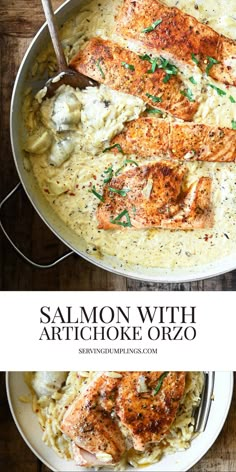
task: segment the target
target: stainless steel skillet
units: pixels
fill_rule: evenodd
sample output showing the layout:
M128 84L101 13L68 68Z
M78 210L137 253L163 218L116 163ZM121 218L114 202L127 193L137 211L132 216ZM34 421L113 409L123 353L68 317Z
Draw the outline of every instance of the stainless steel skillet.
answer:
M177 269L148 268L134 265L124 266L122 262L115 256L105 256L101 259L97 259L95 255L87 254L85 242L66 226L52 210L39 189L36 181L33 175L24 169L23 160L23 155L21 143L21 137L24 132L21 116L22 99L25 88L30 85L37 88L38 85L28 79L28 71L31 69L36 57L49 39L48 32L45 24L37 34L26 53L21 65L16 79L12 97L10 122L11 134L11 141L14 159L18 173L20 182L4 199L0 205L0 211L7 201L22 185L35 209L43 220L54 233L65 245L70 251L63 258L73 253L77 254L94 264L104 269L124 276L147 281L169 283L199 280L215 276L236 269L236 264L235 255L231 255L224 259L219 259L213 263L206 263L197 267ZM83 1L80 0L69 0L60 7L57 11L57 16L59 24L63 24L73 13ZM17 244L13 243L7 234L0 220L0 224L5 234L18 252ZM25 259L40 268L44 267L29 260L21 251L20 253ZM51 267L59 261L54 261L45 267Z

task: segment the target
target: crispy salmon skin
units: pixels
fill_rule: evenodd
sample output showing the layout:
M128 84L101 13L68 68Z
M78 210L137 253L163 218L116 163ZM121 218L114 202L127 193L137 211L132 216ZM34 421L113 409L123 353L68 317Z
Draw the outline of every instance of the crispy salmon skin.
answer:
M233 129L215 127L202 124L192 123L176 123L154 117L147 117L143 116L126 124L125 129L118 135L113 138L111 145L119 144L126 155L135 154L140 157L162 156L174 159L198 160L216 162L234 162L236 159L236 133Z
M198 108L198 102L189 100L182 92L184 92L184 85L178 75L172 75L166 83L166 73L163 69L157 68L154 73L147 73L150 69L150 64L128 49L123 48L109 40L104 40L97 37L92 39L87 43L86 47L75 56L70 63L70 67L95 80L100 83L104 83L111 88L126 93L137 96L153 107L169 112L179 118L189 121L192 119Z
M213 218L211 200L211 178L206 177L202 177L194 182L191 186L186 186L186 177L188 173L185 166L165 161L147 164L137 167L113 178L104 188L103 199L99 205L97 211L98 227L104 230L126 228L137 229L146 228L158 228L181 229L186 230L212 227L213 223Z
M209 74L213 78L226 84L236 85L236 42L219 34L208 26L201 23L191 16L174 7L168 7L158 0L125 0L117 17L117 32L125 38L130 38L138 42L151 52L159 54L164 52L170 54L177 59L186 63L193 63L194 57L201 69ZM158 20L160 21L155 27Z

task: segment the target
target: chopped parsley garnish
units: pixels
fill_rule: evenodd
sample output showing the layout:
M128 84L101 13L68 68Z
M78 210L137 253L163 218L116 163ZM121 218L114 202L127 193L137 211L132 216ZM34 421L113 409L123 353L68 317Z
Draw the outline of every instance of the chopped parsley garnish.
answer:
M93 186L91 191L100 201L104 202L104 199L102 195L97 192L95 186Z
M199 65L200 61L199 61L194 53L192 53L191 56L193 62L197 65Z
M226 92L212 84L208 83L207 85L213 89L216 90L217 94L220 96L225 96L226 94Z
M147 27L140 32L144 33L148 33L154 30L157 26L161 24L163 20L162 19L158 19L160 20L157 20L151 25Z
M230 95L229 98L231 102L232 103L236 103L236 101L232 95Z
M140 55L139 58L143 60L147 60L147 61L151 62L152 58L152 57L147 54L143 55Z
M132 71L136 70L134 69L136 68L132 65L125 62L123 62L121 63L123 67Z
M104 180L104 183L108 183L112 180L113 174L113 169L114 168L110 167L108 169L103 172L106 174L107 174L107 176Z
M166 83L171 79L171 75L168 74L167 73L163 79L163 82Z
M117 148L120 153L124 154L124 153L120 145L120 144L117 143L109 147L104 149L103 152L104 153L111 150L115 148Z
M207 56L208 64L206 68L206 73L208 76L211 69L214 66L212 65L218 64L220 64L218 63L220 62L215 59L211 57Z
M160 377L158 381L157 385L153 393L154 396L157 395L161 388L164 380L167 376L170 373L168 372L164 372Z
M116 193L123 197L126 197L128 192L131 190L127 188L128 189L122 188L124 189L118 189L111 187L109 187L109 191L114 192L112 193Z
M153 102L158 103L162 102L162 98L160 97L154 96L148 93L146 93L146 96L152 100Z
M116 224L125 227L132 227L132 226L129 214L127 210L125 209L115 218L110 220L110 221L112 224ZM125 221L121 221L123 217L124 219L125 217Z
M236 120L232 120L231 124L232 122L232 129L235 130L236 130Z
M129 159L126 159L123 164L115 173L116 177L124 167L129 164L133 164L138 167L139 166L137 162L133 160Z
M183 96L187 97L190 102L195 102L195 100L192 92L191 89L186 89L188 90L181 90L180 92Z
M154 73L158 67L158 69L163 69L166 73L166 75L163 80L164 83L167 83L170 79L172 75L177 75L179 69L175 65L171 63L166 59L164 57L160 56L160 58L153 58L147 54L139 56L140 59L148 61L151 65L151 69L146 72L149 73Z
M164 83L167 83L170 79L172 75L177 75L179 69L175 65L171 63L166 59L164 57L160 56L160 64L159 62L158 68L163 69L166 73L166 75L163 80Z
M150 56L146 54L144 55L139 56L140 59L148 61L151 65L152 66L150 70L147 71L147 73L153 73L155 72L157 67L158 67L158 58L153 58Z
M146 109L146 112L149 114L159 114L163 115L164 112L162 110L158 109L153 109L149 108L151 109Z
M161 68L165 70L168 74L176 75L178 73L178 69L174 64L170 63L167 59L162 56L160 56L160 63L159 68Z
M191 76L190 78L189 76L189 80L192 84L196 85L197 83L197 82L193 76Z
M100 64L102 59L101 57L96 63L96 65L98 68L100 72L103 79L105 79L105 75L102 69Z
M154 58L149 61L151 65L151 69L148 70L147 73L153 73L155 72L157 67L158 67L158 58Z

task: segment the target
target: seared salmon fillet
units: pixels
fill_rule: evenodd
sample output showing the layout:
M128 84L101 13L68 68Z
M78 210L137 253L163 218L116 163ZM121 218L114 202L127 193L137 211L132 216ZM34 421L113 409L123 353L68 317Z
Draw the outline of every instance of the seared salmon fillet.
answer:
M143 165L123 173L117 177L113 177L111 181L105 185L103 193L103 200L99 204L97 211L98 227L105 230L112 229L125 228L129 227L135 229L146 228L158 228L181 229L185 230L211 227L213 223L211 203L211 178L202 177L194 182L191 186L186 188L185 179L188 173L185 166L174 163L162 161Z
M105 374L99 374L88 386L85 391L81 392L74 401L65 414L61 426L61 431L73 440L73 448L74 457L78 465L87 466L97 466L107 464L114 464L119 461L126 450L132 447L139 451L143 451L151 443L157 443L167 434L176 417L180 402L185 392L185 372L122 372L117 374L116 379Z
M119 385L119 390L116 411L121 422L127 429L132 438L134 448L139 451L144 451L146 446L151 443L159 442L166 435L175 419L179 406L180 401L183 396L185 388L185 380L186 374L182 372L128 372L123 374L123 377ZM139 388L140 380L144 383L147 391L141 393Z
M84 393L78 396L68 409L63 419L61 426L61 430L74 441L75 445L80 449L80 465L85 465L82 461L99 464L99 459L93 456L100 453L108 454L108 458L107 463L115 463L119 461L125 450L125 441L119 428L111 413L113 406L113 398L117 391L118 379L101 375L88 387ZM75 448L78 464L79 462L79 450ZM86 454L82 451L84 450L92 455Z
M174 7L168 7L158 0L125 0L117 17L117 32L125 38L130 38L142 44L145 48L153 53L160 54L164 52L169 54L179 60L186 63L193 63L193 56L199 63L199 67L213 78L226 84L236 85L236 42L219 34L208 26L201 23L191 16ZM158 20L160 20L159 24L155 25Z
M172 75L169 80L165 83L166 72L162 69L156 69L154 73L147 73L150 68L150 64L128 49L121 47L113 42L96 37L91 39L87 44L87 46L74 57L70 63L71 67L100 83L103 83L113 89L137 96L144 100L148 104L155 108L156 107L169 112L181 119L190 121L193 117L198 108L198 103L189 101L187 97L180 92L184 92L184 85L180 78L176 75Z
M171 123L166 120L143 116L126 124L125 129L118 135L113 138L111 144L119 144L126 155L135 154L140 157L155 156L162 156L169 157L173 159L186 159L217 162L232 162L236 160L236 133L233 129L215 127L202 124L191 123Z

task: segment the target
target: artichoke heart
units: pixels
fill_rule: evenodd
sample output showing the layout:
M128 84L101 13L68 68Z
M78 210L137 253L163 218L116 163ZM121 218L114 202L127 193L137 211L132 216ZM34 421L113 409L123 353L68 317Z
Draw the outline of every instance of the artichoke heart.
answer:
M68 160L72 153L74 149L74 144L70 138L65 138L65 139L55 142L52 147L51 150L49 157L49 162L50 164L56 166L54 167L59 167L67 160Z
M52 138L50 134L46 129L42 128L40 128L33 134L29 136L25 144L24 149L28 152L35 154L42 154L46 152L49 148L50 147L52 142Z
M56 130L60 132L65 131L70 131L76 129L76 125L80 122L81 114L81 104L78 99L74 92L69 92L65 91L65 92L58 96L55 100L52 115L52 121L55 126Z

